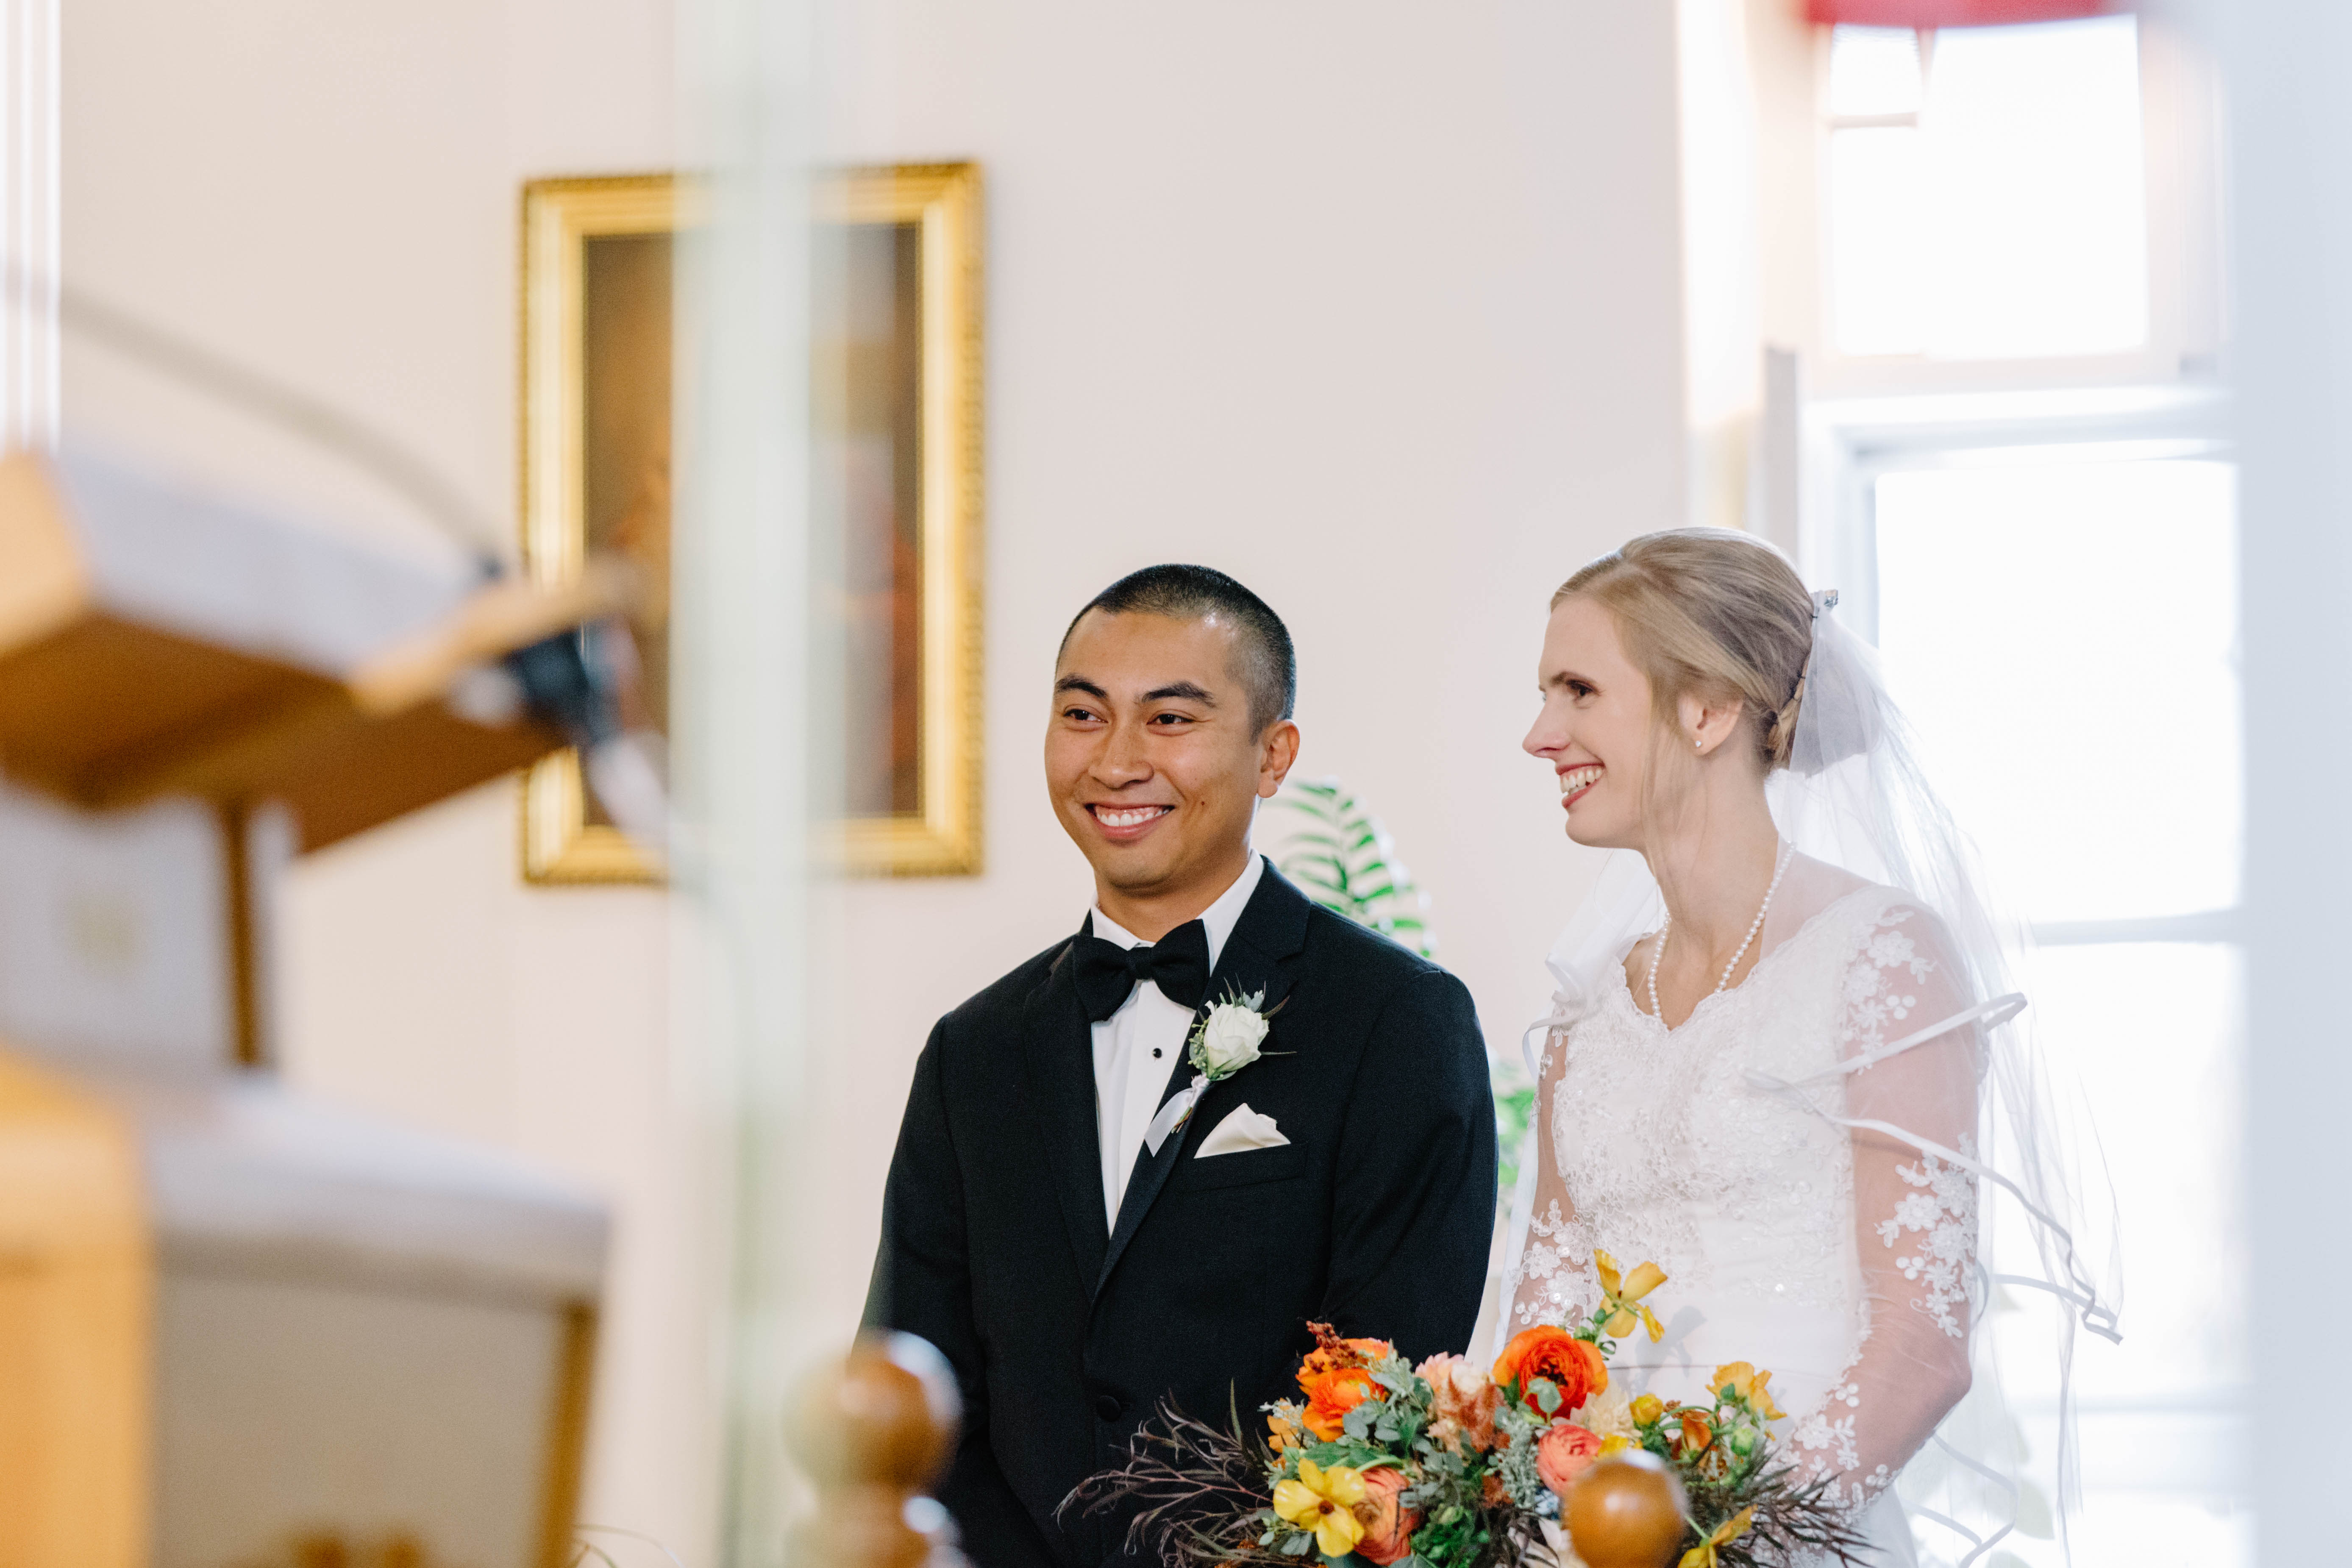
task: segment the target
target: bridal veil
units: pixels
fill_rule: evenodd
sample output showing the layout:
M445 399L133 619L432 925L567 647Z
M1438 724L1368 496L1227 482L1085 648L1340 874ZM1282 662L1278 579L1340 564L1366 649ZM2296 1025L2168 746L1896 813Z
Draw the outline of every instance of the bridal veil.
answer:
M1998 921L1973 850L1928 784L1902 717L1884 689L1874 652L1835 621L1835 594L1816 594L1813 646L1804 676L1789 767L1772 773L1766 791L1778 828L1800 853L1866 880L1903 889L1941 921L1961 1006L1943 1018L1912 1017L1898 1037L1804 1082L1750 1076L1751 1091L1778 1096L1848 1131L1890 1139L1977 1178L1980 1230L1968 1286L1971 1390L1906 1468L1896 1487L1923 1545L1942 1562L1977 1565L2035 1511L2027 1490L2054 1489L2059 1530L2076 1490L2070 1373L2077 1330L2118 1339L2120 1274L2105 1173L2078 1164L2078 1152L2096 1150L2085 1119L2056 1093L2015 976L2030 952L2022 931ZM1530 1074L1540 1084L1537 1047L1551 1031L1574 1023L1599 1001L1632 942L1660 923L1664 901L1639 853L1618 850L1550 954L1555 1005L1522 1039ZM1978 1127L1962 1147L1850 1104L1834 1081L1964 1028L1978 1045ZM2058 1391L2056 1452L2032 1458L2001 1398L1990 1330L1999 1314L2005 1352L2046 1343ZM1541 1113L1531 1117L1508 1235L1507 1281L1517 1276L1541 1162ZM1801 922L1801 907L1774 921Z

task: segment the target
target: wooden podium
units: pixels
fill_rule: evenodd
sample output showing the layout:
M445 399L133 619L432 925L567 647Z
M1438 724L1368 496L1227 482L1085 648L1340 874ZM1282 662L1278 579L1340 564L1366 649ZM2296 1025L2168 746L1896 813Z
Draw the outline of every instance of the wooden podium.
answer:
M309 1101L275 1080L268 997L278 881L291 859L526 764L565 741L530 710L502 659L623 606L626 582L594 573L560 594L483 577L470 562L405 555L228 503L191 497L132 469L71 451L0 460L0 1565L13 1568L554 1568L569 1560L607 1232L603 1206L509 1158Z

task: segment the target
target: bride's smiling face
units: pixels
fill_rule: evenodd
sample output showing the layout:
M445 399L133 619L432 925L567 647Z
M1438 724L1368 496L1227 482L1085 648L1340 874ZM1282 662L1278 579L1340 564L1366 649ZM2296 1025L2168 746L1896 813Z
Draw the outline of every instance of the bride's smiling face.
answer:
M1602 847L1641 847L1648 771L1658 740L1650 681L1626 655L1611 611L1581 595L1563 601L1549 619L1538 672L1543 709L1522 743L1525 751L1552 766L1559 779L1569 837L1580 844Z

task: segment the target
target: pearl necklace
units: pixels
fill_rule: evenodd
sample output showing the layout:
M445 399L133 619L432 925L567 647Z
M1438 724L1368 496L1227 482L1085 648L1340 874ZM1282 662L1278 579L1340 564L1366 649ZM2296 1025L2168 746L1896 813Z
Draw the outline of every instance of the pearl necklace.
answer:
M1732 974L1760 931L1791 855L1793 846L1782 843L1776 859L1776 868L1763 900L1743 941L1725 967L1712 994L1719 994L1727 987ZM1671 922L1670 912L1662 924L1647 975L1647 991L1652 1015L1664 1026L1664 1019L1656 985L1656 978Z

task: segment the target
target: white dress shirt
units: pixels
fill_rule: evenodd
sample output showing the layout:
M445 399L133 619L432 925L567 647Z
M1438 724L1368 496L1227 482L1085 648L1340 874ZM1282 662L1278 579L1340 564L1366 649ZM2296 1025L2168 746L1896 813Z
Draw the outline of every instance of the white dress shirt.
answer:
M1115 1230L1127 1183L1190 1035L1194 1012L1167 997L1154 983L1139 983L1112 1016L1091 1026L1098 1136L1108 1222ZM1213 974L1224 945L1263 876L1264 859L1254 853L1244 872L1199 917L1204 926L1210 968ZM1108 919L1097 907L1090 915L1093 934L1125 949L1143 945L1139 939Z

